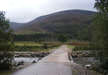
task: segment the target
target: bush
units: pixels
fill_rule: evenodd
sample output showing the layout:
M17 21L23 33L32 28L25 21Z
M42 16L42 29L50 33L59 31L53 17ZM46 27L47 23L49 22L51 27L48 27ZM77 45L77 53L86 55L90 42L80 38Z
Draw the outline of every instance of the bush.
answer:
M12 67L12 63L13 55L10 53L5 52L1 52L0 55L0 70L4 70L9 69Z

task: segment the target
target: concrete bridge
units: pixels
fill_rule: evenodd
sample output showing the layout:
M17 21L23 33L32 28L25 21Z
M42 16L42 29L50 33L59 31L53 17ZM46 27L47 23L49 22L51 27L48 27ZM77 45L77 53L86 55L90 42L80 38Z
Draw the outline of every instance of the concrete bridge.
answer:
M68 50L69 50L67 46L65 45L62 46L57 49L53 51L55 52L53 52L41 60L39 62L28 67L18 71L13 74L14 75L73 75L71 74L75 75L71 72L73 72L74 68L76 68L76 64L74 64L72 60L71 63L68 58ZM81 75L85 75L80 73L80 71L79 71L80 74L77 75Z

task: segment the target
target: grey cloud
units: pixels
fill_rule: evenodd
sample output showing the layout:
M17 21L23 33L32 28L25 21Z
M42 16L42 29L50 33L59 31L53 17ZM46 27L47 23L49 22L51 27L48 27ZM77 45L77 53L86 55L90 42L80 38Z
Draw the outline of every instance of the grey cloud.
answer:
M5 7L7 10L6 9L7 16L6 14L7 18L8 18L12 21L19 22L27 22L37 17L42 15L46 15L54 12L73 9L77 9L92 10L96 10L93 8L95 0L21 0L20 1L16 0L11 0L12 1L11 3L14 1L14 2L13 6L9 6L11 5ZM22 1L21 5L20 3ZM10 1L10 0L6 0L9 1ZM29 2L24 2L27 1ZM8 3L6 4L8 5Z

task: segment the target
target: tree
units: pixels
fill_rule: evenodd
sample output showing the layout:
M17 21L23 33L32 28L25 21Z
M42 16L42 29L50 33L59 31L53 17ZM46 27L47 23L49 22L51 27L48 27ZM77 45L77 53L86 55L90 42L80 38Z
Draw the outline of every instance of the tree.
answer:
M103 14L106 14L104 13L108 14L108 0L94 0L96 1L95 6L95 7L98 11L99 12Z
M0 12L0 69L3 69L1 70L5 69L9 69L11 66L12 59L13 55L10 53L8 52L12 50L13 50L14 46L13 45L12 37L12 33L10 29L9 28L9 22L5 17L5 13L4 12Z
M68 39L66 35L65 34L63 35L64 34L59 34L58 39L58 41L63 42L67 42Z
M104 64L107 63L108 63L108 0L94 0L96 1L95 6L95 7L98 11L94 20L93 29L93 40L95 44L93 44L97 47L98 51L98 55L97 53L99 60L100 58L100 62L102 66L100 67L103 69L108 71L108 65ZM106 75L105 73L104 75ZM105 66L107 67L104 67Z

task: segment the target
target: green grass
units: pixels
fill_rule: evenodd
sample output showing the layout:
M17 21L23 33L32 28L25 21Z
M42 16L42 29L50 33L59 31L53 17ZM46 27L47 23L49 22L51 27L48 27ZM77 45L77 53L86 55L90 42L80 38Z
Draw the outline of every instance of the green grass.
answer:
M15 42L15 46L42 46L42 44L34 42Z
M25 41L27 42L23 42L19 41L21 42L15 42L15 50L18 51L36 51L40 52L41 50L41 52L45 51L45 52L49 51L53 48L60 46L60 44L56 43L48 43L50 42L46 43L47 47L47 49L45 49L44 45L45 47L45 43L41 43L31 42Z
M76 47L72 45L68 45L68 48L73 49Z
M26 35L30 35L30 34L43 34L47 32L41 31L41 32L28 31L28 30L24 30L24 31L18 31L18 32L14 32L14 34L16 34L16 35L25 35L26 34ZM47 33L48 33L48 32Z

